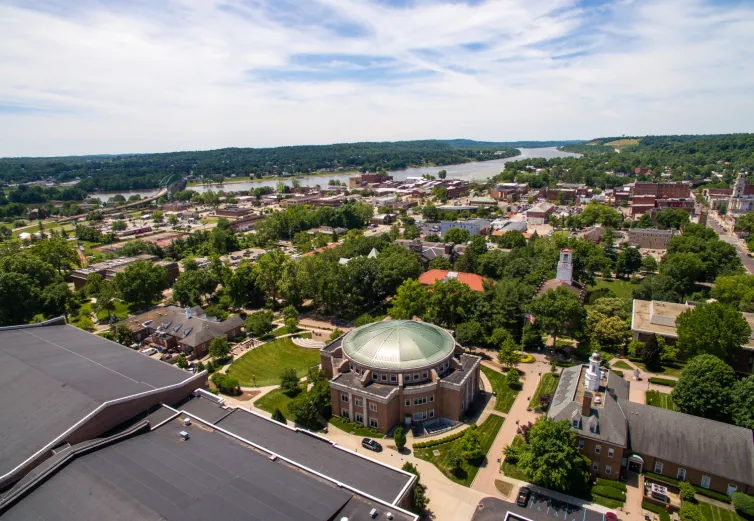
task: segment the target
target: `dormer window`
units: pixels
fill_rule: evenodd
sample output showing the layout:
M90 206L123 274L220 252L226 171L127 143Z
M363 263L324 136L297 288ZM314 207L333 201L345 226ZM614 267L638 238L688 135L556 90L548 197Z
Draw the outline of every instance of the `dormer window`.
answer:
M578 419L574 419L572 422L572 427L578 429L579 429L580 425L580 421Z
M590 433L591 432L596 434L597 432L597 425L595 424L593 424L589 426Z

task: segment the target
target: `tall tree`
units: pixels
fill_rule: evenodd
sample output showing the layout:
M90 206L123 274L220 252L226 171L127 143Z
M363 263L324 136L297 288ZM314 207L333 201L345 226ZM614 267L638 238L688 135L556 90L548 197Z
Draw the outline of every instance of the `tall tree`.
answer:
M552 334L554 346L558 337L568 333L573 333L580 330L584 317L584 312L578 296L566 288L558 287L533 300L529 306L531 312L542 328Z
M731 416L730 412L731 393L736 381L734 370L720 359L712 355L704 354L695 357L686 365L677 384L671 393L673 401L681 412L725 422L729 421Z
M429 296L426 288L416 280L407 280L398 287L396 295L392 300L392 305L388 312L393 319L404 319L411 320L414 316L423 317L426 312L429 302Z
M129 265L122 271L116 274L115 284L124 300L141 308L149 307L152 302L161 298L163 290L167 288L167 271L165 267L154 264L149 261L138 261Z
M731 407L730 407L732 419L736 425L750 429L754 429L754 376L749 376L741 380L736 383L731 393Z
M690 358L700 354L710 354L726 361L731 361L743 345L747 343L751 333L751 328L739 311L725 304L718 302L713 302L708 304L704 303L683 312L676 320L678 339L678 347L686 358Z

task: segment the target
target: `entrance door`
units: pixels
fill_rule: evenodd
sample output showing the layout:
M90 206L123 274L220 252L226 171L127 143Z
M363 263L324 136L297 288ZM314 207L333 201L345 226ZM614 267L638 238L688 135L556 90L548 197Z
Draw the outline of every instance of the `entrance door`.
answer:
M637 462L633 461L629 461L628 465L628 469L632 472L637 473L641 473L641 466L642 465Z
M732 496L737 490L737 486L732 484L728 484L727 493L728 496Z

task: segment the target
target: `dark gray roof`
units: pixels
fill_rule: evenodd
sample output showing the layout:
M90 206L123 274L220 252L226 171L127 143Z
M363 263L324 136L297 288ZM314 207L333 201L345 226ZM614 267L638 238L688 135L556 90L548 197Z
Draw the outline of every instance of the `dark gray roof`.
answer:
M162 520L203 521L209 519L283 521L322 521L331 519L354 498L352 493L297 469L279 460L274 462L265 456L230 438L195 425L185 426L177 419L155 430L134 436L78 457L38 486L0 516L4 520L94 520L153 521ZM177 434L184 429L190 434L189 440L183 442Z
M219 421L226 416L234 411L230 408L225 408L209 400L196 396L192 396L183 402L175 406L175 408L191 413L213 424Z
M343 482L359 490L389 503L396 501L405 487L412 481L413 477L346 450L333 446L330 442L308 434L304 431L295 431L263 417L238 409L215 425L306 467Z
M369 393L380 397L387 398L390 394L398 389L397 385L393 385L381 384L370 380L365 387L361 385L361 376L357 375L351 371L346 371L348 372L338 374L330 381L352 388L361 392Z
M657 407L630 402L626 406L630 432L630 447L632 451L691 468L754 486L754 440L752 430Z
M461 369L455 369L448 375L442 378L442 381L452 383L459 384L480 361L479 357L464 354L460 355Z
M0 476L7 473L50 443L105 402L182 382L192 377L189 373L72 326L64 325L49 325L44 327L34 327L0 330L0 410L3 416L0 425Z

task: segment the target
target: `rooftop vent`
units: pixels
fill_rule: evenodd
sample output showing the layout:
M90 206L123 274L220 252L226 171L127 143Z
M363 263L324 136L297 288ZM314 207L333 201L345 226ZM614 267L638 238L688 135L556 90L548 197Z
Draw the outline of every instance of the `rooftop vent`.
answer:
M189 440L189 436L188 432L184 431L181 431L179 434L181 438L185 441Z
M370 518L374 518L377 517L378 513L377 509L376 508L372 508L374 509L371 509L370 514L369 512Z
M388 512L386 513L386 517L388 520L392 520L394 516L393 516L392 512Z
M184 416L183 421L184 426L188 426L191 425L191 419L189 417L185 417Z
M277 460L277 455L273 454L271 455L270 455L268 459L273 462Z

